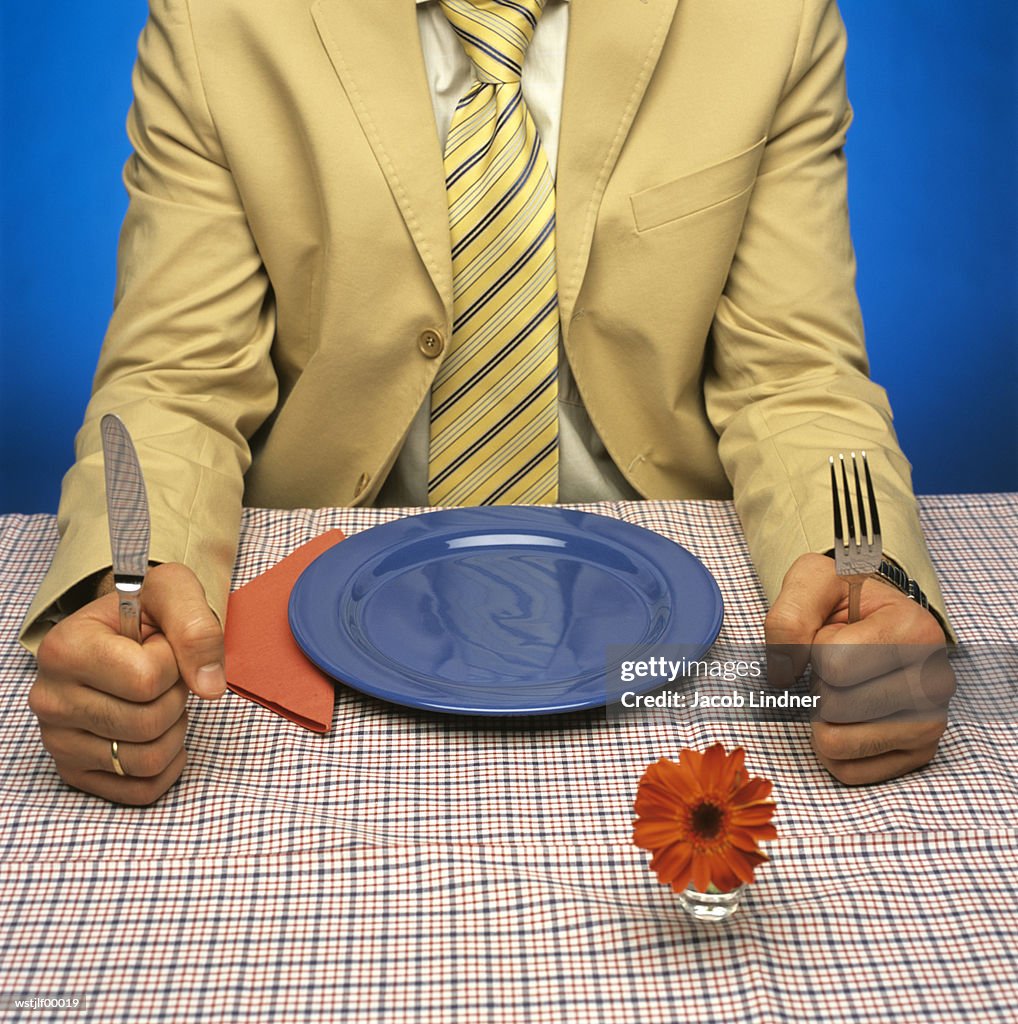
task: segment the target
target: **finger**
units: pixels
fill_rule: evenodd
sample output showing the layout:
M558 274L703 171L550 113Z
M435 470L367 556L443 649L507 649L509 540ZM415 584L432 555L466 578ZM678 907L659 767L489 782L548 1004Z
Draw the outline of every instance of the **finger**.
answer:
M831 558L818 554L806 554L797 559L785 575L780 592L765 618L764 625L768 664L768 681L775 686L790 686L804 672L810 656L810 649L816 635L845 600L845 584L837 578Z
M848 684L843 680L815 673L810 692L819 696L815 717L830 722L867 722L898 714L923 714L932 710L945 708L958 687L946 650L942 649L932 650L922 662L909 664L878 677L853 683L856 674L851 672Z
M845 643L836 638L832 643L831 638L821 633L811 652L814 670L831 685L851 687L882 676L914 670L917 675L939 676L950 670L945 646L941 644L897 643ZM838 633L840 638L853 627L846 627Z
M854 760L832 760L818 755L819 762L839 781L847 785L865 785L884 781L902 776L924 766L932 760L937 750L937 743L928 747L912 750L890 752L870 758Z
M115 595L101 599L53 627L47 634L38 652L39 679L44 682L81 684L128 701L149 702L169 690L179 679L176 661L167 640L158 633L148 636L143 646L117 633L117 601Z
M188 690L180 681L154 700L147 702L127 701L95 689L66 683L55 683L40 678L32 689L29 700L30 707L42 725L86 732L105 739L139 743L154 742L183 715L186 707Z
M856 623L834 624L822 628L816 635L811 656L815 669L834 685L851 685L912 664L930 662L929 670L933 670L939 661L946 658L946 646L943 631L933 616L915 602L884 584L868 581L867 585L878 588L879 593L872 598L867 615Z
M811 743L818 756L832 762L849 762L868 759L895 752L926 749L937 744L946 729L948 715L942 709L915 716L894 717L877 722L850 724L835 724L819 721L811 722Z
M78 771L104 771L116 774L112 755L111 740L75 729L45 727L41 730L44 747L64 769ZM187 715L183 715L152 743L135 743L118 740L118 759L127 776L147 778L158 776L171 764L184 745L187 727Z
M173 652L181 677L192 691L203 698L216 699L226 691L222 627L208 604L203 587L191 570L181 564L165 564L154 567L149 573L143 591L143 607L165 636Z
M810 692L819 696L816 717L829 722L868 722L894 715L909 715L922 714L946 707L955 691L954 676L946 657L908 666L904 668L864 682L849 686L839 684L832 686L823 676L815 675Z
M115 803L143 806L154 803L178 780L186 764L186 752L182 749L162 772L153 777L122 777L103 770L91 771L58 768L61 778L72 787Z

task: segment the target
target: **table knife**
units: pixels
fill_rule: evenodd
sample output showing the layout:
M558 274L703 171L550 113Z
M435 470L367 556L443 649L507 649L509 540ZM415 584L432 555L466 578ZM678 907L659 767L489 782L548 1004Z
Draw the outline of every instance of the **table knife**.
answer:
M103 415L100 425L103 449L107 507L115 589L119 598L120 633L141 643L141 592L148 565L150 538L150 521L148 501L141 469L133 443L125 425L116 414Z

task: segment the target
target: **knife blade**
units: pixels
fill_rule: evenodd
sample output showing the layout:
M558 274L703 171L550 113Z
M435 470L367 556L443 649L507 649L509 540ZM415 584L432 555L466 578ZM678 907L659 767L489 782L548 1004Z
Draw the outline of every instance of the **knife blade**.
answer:
M133 443L124 423L116 414L105 414L100 423L103 450L107 508L115 588L119 597L120 633L141 643L141 592L148 565L150 538L150 515L144 480Z

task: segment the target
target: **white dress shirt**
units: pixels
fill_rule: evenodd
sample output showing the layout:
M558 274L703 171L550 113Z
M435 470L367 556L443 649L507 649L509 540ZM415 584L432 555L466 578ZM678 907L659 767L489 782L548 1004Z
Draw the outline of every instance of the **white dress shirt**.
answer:
M559 417L559 500L563 502L634 499L639 497L615 466L591 424L560 343L558 387ZM521 83L524 97L540 136L553 175L556 167L563 92L569 12L568 0L548 0L526 55ZM455 107L474 80L472 65L437 0L417 0L418 26L440 144L444 145ZM377 505L422 506L428 504L427 486L429 451L429 401L425 402L414 420L402 450L378 496Z

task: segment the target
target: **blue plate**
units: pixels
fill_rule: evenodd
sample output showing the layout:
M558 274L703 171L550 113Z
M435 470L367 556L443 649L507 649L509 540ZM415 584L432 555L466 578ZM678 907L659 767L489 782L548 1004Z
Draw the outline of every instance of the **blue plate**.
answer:
M301 575L290 594L289 619L292 633L307 656L327 674L362 692L403 706L468 715L534 715L598 707L618 699L622 689L644 693L662 682L644 678L620 687L617 669L620 660L639 658L657 645L682 645L682 655L692 660L706 653L722 627L723 607L719 587L703 564L684 548L646 529L603 516L561 508L504 506L442 510L401 519L358 533L321 554Z

